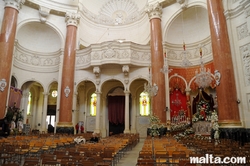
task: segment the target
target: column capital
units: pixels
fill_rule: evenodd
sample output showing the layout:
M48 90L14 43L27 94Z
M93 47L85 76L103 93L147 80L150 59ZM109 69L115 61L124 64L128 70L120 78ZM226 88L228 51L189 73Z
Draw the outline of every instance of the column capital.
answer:
M44 97L47 97L51 94L47 92L43 92Z
M95 92L97 95L101 95L103 93L99 91L95 91Z
M162 14L162 7L160 3L159 2L148 6L146 9L146 13L147 13L150 20L154 18L160 18L161 20Z
M10 7L15 9L19 11L24 3L26 1L24 0L4 0L5 4L5 7Z
M125 95L128 94L130 94L130 91L126 91L128 90L124 91Z
M80 15L77 13L75 13L67 12L65 16L65 19L67 26L70 25L76 26L77 27L79 23L80 19Z

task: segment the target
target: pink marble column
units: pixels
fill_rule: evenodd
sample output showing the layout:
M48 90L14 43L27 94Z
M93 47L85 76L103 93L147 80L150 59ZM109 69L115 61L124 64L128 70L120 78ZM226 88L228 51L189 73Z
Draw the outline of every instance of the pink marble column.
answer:
M160 72L163 67L164 63L163 49L162 42L162 37L161 20L162 8L161 6L158 2L157 4L150 6L149 7L147 12L150 20L151 40L150 39L151 49L151 58L152 78L152 85L156 84L158 87L158 91L156 95L153 95L151 99L152 109L153 114L157 116L161 121L162 123L166 123L166 112L165 110L166 106L166 102L165 81L165 75L161 72Z
M0 119L2 119L5 115L6 108L7 104L7 100L10 82L13 54L14 45L16 32L17 23L17 19L18 13L22 5L22 1L21 1L10 0L5 2L5 6L4 17L3 17L1 30L0 37L0 72L0 100L1 98L0 107Z
M208 13L210 26L212 49L215 70L219 71L221 75L220 85L216 87L218 106L218 112L219 124L222 126L241 126L239 111L237 103L237 97L235 79L232 60L232 55L231 53L226 21L223 11L224 13L223 7L222 0L207 0Z
M72 111L73 105L72 107L73 102L74 88L74 77L75 67L76 41L77 27L80 18L78 14L74 13L67 13L66 15L67 29L66 40L65 42L64 55L62 72L61 89L59 115L59 121L57 125L57 128L64 127L72 127Z

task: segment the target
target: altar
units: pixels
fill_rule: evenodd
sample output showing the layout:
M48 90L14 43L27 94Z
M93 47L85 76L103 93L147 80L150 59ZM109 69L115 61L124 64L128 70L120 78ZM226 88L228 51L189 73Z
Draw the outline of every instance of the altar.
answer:
M211 127L211 122L207 121L199 121L194 123L193 124L193 131L194 129L195 134L200 135L205 135L209 136L211 132L212 126Z

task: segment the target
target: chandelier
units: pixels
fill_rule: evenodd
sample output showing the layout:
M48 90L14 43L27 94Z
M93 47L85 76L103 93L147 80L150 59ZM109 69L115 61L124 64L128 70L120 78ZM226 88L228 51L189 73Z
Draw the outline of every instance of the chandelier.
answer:
M187 53L184 41L183 43L183 50L184 48L183 54L183 58L181 64L182 67L186 68L192 65L192 64L187 58Z
M176 99L172 101L172 105L173 104L178 107L179 106L182 104L181 99L180 101L178 97L179 95L180 94L176 93Z
M145 82L144 85L144 92L149 94L149 96L156 96L158 91L158 86L154 83L153 85L151 84L152 80L150 68L149 66L149 80L147 84Z
M164 53L164 63L163 67L160 71L165 74L168 73L169 73L174 69L169 69L168 63L167 60L166 53Z
M209 87L212 81L212 76L210 72L210 69L206 69L204 66L202 58L202 50L200 47L200 72L197 71L197 69L195 73L196 75L195 83L200 87L198 88L204 88Z

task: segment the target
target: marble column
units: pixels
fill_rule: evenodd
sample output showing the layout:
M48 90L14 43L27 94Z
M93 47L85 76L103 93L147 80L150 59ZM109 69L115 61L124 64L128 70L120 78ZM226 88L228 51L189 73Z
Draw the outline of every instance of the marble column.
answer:
M151 97L152 101L151 100L152 108L152 113L160 119L162 123L166 124L166 110L165 112L166 104L166 97L165 84L165 80L164 73L160 72L163 67L164 63L163 49L162 40L161 18L162 14L162 9L161 4L157 3L148 7L147 11L150 21L151 41L150 39L151 51L151 58L152 78L152 85L156 84L157 87L158 85L158 90L157 94Z
M107 116L108 114L107 113L108 111L106 106L107 102L106 103L107 99L106 97L103 97L102 101L103 105L102 110L103 110L102 115L102 122L101 127L102 125L101 133L102 137L107 137L108 136L107 131L107 124L106 126L108 118Z
M216 87L217 96L218 104L218 111L219 125L222 127L241 126L241 122L240 119L238 106L237 102L236 83L235 85L234 67L232 61L232 57L230 48L230 44L228 35L226 19L225 19L222 0L207 0L208 15L209 19L211 38L212 49L214 64L215 69L219 71L221 75L220 85Z
M23 110L23 124L26 124L27 118L27 110L29 95L29 90L27 90L23 92L22 95L22 106L21 110Z
M101 97L101 92L95 92L97 96L96 109L96 124L94 132L96 133L100 133L100 110L101 102L100 95Z
M1 98L0 107L0 119L2 119L5 115L6 108L9 89L11 76L11 72L13 55L14 46L16 31L17 23L17 19L18 13L22 6L25 1L23 0L5 0L5 8L2 24L0 35L0 65L0 71L4 71L5 72L0 72L0 100Z
M191 124L192 121L191 106L191 104L190 93L191 89L186 89L186 91L185 89L186 93L187 107L187 114L186 116Z
M130 92L128 91L124 91L125 95L125 126L124 133L130 133L129 122L130 122L129 115L129 98Z
M72 110L73 102L74 88L75 66L76 43L77 28L78 22L79 24L80 16L76 13L68 13L67 11L65 18L67 26L66 40L65 43L64 54L62 72L61 87L60 100L59 117L59 121L56 128L56 132L59 133L64 133L73 134L74 132L74 127L72 123Z
M132 113L131 118L131 133L137 133L136 128L136 122L137 116L136 111L137 113L136 108L137 104L138 105L137 99L135 95L133 95L132 98L132 108L131 115Z
M32 114L32 119L31 128L37 129L36 122L37 124L37 118L38 112L37 114L38 109L37 111L38 101L40 99L36 96L35 95L32 99L33 103L32 101L32 111L31 116Z
M48 103L48 99L49 93L43 93L44 97L43 104L42 119L41 124L41 131L47 132L47 125L49 124L46 123L47 113Z

